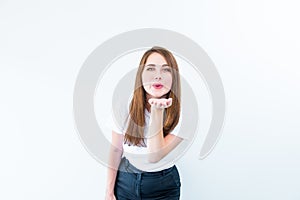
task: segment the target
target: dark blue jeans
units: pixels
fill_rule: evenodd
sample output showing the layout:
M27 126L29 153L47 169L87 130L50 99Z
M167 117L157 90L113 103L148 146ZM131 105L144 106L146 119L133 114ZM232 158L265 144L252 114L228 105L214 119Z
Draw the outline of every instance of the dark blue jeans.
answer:
M126 158L122 158L117 175L115 185L114 192L117 200L179 200L180 196L180 188L181 186L180 177L176 166L160 171L156 172L144 172L134 167Z

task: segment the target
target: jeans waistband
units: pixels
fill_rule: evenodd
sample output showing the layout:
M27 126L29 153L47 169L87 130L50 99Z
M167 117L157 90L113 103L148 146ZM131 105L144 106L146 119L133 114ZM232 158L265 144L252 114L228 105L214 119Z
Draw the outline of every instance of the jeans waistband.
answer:
M119 167L119 171L124 172L136 174L142 174L144 176L152 176L159 175L157 176L164 175L165 175L171 172L175 167L176 166L170 167L170 168L159 171L151 172L143 171L137 168L129 162L129 160L125 157L124 156L121 160Z

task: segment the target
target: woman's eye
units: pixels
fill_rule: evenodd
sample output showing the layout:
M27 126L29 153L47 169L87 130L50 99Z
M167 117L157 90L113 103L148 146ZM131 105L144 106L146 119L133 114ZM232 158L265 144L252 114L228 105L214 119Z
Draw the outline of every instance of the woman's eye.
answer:
M167 72L171 72L171 69L169 68L164 68L163 71Z
M155 69L151 67L150 67L146 69L148 70L146 71L153 71Z

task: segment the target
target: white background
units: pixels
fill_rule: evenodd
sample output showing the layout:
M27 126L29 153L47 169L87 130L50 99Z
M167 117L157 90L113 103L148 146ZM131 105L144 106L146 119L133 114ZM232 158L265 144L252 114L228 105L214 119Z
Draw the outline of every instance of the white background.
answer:
M300 183L300 113L300 68L299 54L300 50L299 6L297 0L276 0L180 1L173 0L133 1L70 1L65 0L44 2L40 1L15 1L1 0L0 5L0 116L1 125L0 156L0 199L11 200L104 199L106 169L89 155L82 145L75 129L72 107L74 84L82 63L93 50L104 41L123 32L140 28L163 28L182 33L202 46L216 65L224 84L227 101L226 120L222 136L213 152L204 160L197 160L203 136L199 136L187 153L178 163L182 179L182 199L227 200L266 200L296 200L300 199L299 187Z

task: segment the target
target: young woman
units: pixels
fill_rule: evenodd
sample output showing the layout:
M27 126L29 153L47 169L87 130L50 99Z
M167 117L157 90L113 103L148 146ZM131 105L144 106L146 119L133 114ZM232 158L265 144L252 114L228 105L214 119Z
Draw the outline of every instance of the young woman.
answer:
M180 97L181 93L180 78L177 63L171 52L164 48L160 47L153 47L144 53L142 58L136 75L135 88L128 112L128 117L122 127L113 126L112 135L112 141L107 179L106 200L136 200L143 199L153 200L157 199L176 200L180 199L180 189L181 185L179 173L172 159L169 155L182 141L182 137L178 136L178 126L180 118Z

